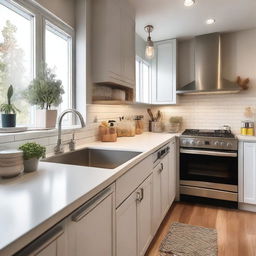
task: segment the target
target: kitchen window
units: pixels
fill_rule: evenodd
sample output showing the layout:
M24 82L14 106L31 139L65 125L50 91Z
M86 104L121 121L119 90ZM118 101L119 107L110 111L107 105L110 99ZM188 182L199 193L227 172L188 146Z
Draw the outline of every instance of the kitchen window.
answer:
M138 55L136 58L136 101L140 103L150 103L151 101L151 67L150 63L147 62L140 57Z
M73 42L74 34L73 29L53 15L37 4L30 3L19 0L14 1L4 0L0 0L0 103L6 102L6 92L10 83L14 86L15 94L14 102L21 111L17 116L17 121L18 125L29 126L33 127L35 123L35 107L31 107L24 99L23 92L39 71L44 62L53 70L56 75L62 82L65 92L63 96L63 102L58 109L59 112L65 109L74 107L74 80L72 75L74 71L74 46ZM67 117L65 121L66 125L72 125L72 119Z

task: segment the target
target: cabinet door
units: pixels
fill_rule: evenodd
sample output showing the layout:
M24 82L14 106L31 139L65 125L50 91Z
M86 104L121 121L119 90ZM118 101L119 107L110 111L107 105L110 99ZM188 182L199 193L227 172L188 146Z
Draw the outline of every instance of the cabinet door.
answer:
M176 196L176 160L176 145L175 141L174 141L170 143L169 159L169 204L171 205L173 202Z
M106 59L107 71L111 72L114 78L121 78L122 67L121 40L120 34L122 30L121 25L121 9L120 0L107 0L108 2L108 7L107 11L108 13L106 21L104 21L108 23L108 31L104 31L107 35L107 46L106 50L108 54L108 58L107 61Z
M123 67L122 65L123 71L123 78L132 88L135 84L135 21L131 18L129 12L128 14L126 10L123 10L122 13L122 35L122 51L123 57L122 55L123 63L122 61Z
M152 82L152 104L176 104L176 40L168 40L155 43L155 58L153 59Z
M154 169L153 172L153 195L152 220L152 228L153 234L156 232L161 222L162 215L161 198L161 177L162 167L160 162Z
M169 165L168 156L166 156L162 159L161 164L161 170L162 168L161 175L161 203L162 215L161 213L162 219L165 217L167 211L168 211L170 203L169 205Z
M71 216L71 220L68 231L69 233L69 255L75 256L96 255L112 256L114 254L113 247L113 204L113 194L106 194L108 190L102 191L102 192L79 209Z
M244 143L244 202L247 203L252 204L256 204L256 143Z
M116 211L116 250L117 256L129 256L133 255L136 256L137 254L137 210L136 193L134 193L124 201Z
M137 209L138 241L138 254L139 256L144 255L152 239L152 175L150 175L142 184L137 191L137 192L140 196L140 200L137 201Z

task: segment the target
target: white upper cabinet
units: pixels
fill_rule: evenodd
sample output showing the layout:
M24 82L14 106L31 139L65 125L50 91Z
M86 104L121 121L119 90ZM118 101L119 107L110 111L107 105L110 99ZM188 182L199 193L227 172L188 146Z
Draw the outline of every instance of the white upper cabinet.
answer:
M158 42L155 43L155 57L152 62L152 104L175 104L176 102L176 55L177 43L175 38L171 40L167 40Z
M121 0L92 0L92 45L93 53L92 55L93 83L108 83L120 85L133 88L135 84L135 18L133 10L127 1Z
M243 151L244 159L243 163L244 181L243 185L244 189L243 193L244 195L244 203L252 204L256 204L256 143L244 143L244 153Z

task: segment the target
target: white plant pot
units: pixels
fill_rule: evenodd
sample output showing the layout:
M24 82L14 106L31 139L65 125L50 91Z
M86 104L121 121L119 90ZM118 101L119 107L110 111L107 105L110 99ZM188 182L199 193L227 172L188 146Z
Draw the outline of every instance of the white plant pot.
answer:
M53 110L39 109L37 110L36 111L36 127L41 128L54 128L56 127L57 111L58 110Z
M24 160L24 172L32 172L37 171L38 167L39 159L35 158L30 158L32 159Z

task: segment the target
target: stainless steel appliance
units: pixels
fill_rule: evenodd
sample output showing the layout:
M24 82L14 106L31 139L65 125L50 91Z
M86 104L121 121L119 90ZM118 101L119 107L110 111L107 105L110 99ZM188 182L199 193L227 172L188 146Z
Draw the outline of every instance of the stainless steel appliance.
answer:
M216 94L233 93L237 93L241 91L239 85L222 77L222 60L221 33L212 33L210 34L196 36L194 40L195 42L195 48L194 52L195 60L195 80L176 91L179 94Z
M180 137L180 188L181 200L198 200L215 202L237 207L238 195L238 142L235 136L231 132L230 130L185 130Z

